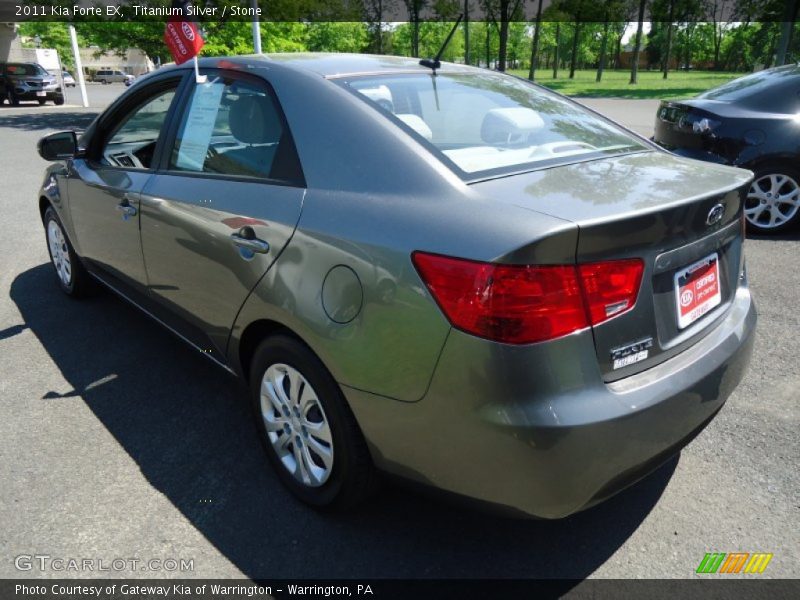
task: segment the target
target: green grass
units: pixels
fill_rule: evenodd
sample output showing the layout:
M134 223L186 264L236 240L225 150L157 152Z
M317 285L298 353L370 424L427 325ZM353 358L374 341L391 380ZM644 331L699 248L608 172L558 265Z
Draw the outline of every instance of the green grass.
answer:
M680 71L670 72L667 80L662 79L662 72L650 71L640 71L638 75L639 84L633 85L629 84L630 70L605 70L601 83L595 82L596 70L576 70L574 79L568 79L569 69L560 69L558 79L552 79L552 70L537 70L536 82L563 94L578 97L642 99L682 99L691 97L743 75L743 73L697 71L687 72ZM509 70L510 73L527 78L527 70Z

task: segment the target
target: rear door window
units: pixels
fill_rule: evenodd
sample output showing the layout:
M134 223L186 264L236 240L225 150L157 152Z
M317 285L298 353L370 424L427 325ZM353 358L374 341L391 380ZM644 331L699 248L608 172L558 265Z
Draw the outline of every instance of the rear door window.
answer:
M272 180L295 184L302 178L296 153L284 119L275 99L265 83L234 77L211 77L208 82L196 84L183 115L169 162L169 170Z

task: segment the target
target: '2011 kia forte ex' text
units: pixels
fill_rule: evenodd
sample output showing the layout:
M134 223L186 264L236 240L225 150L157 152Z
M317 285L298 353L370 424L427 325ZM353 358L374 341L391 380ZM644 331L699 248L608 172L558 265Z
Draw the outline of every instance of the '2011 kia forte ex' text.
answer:
M267 456L283 483L301 500L318 507L349 507L368 496L383 471L509 510L546 518L562 517L600 501L646 475L678 451L714 417L743 376L751 353L756 316L743 263L743 204L752 172L675 156L568 99L513 76L471 67L394 57L352 55L294 54L201 60L199 78L190 66L160 68L121 95L79 138L73 131L53 134L39 142L40 155L52 161L38 200L56 280L64 292L77 298L98 281L136 305L248 385Z

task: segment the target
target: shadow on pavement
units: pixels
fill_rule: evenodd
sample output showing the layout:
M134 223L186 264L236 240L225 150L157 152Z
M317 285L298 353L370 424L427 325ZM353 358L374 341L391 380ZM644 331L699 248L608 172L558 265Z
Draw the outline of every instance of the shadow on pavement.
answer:
M56 112L43 110L37 105L13 107L14 113L10 113L9 106L0 107L0 127L31 131L38 131L51 129L76 130L83 130L100 114L96 111L74 110L60 111ZM19 111L30 108L26 113Z
M390 485L371 503L349 514L321 514L297 503L270 471L252 423L247 402L234 380L128 304L106 292L84 301L72 301L59 291L50 264L43 264L18 275L11 286L11 297L25 320L18 328L30 327L73 389L41 390L42 397L32 401L47 403L52 399L79 395L134 461L152 486L167 497L216 548L247 576L257 578L437 577L444 578L585 578L605 562L633 533L659 500L679 461L675 458L643 481L602 505L559 522L503 518L460 508Z

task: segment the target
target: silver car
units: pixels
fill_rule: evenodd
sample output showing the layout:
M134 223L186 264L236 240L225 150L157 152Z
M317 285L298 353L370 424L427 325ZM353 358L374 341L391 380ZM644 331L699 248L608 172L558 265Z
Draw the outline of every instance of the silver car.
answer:
M201 60L201 82L190 66L165 68L143 78L102 113L79 140L69 131L40 141L41 156L57 162L49 168L38 200L57 280L64 293L79 297L100 281L162 323L204 356L246 383L268 458L285 485L300 499L316 507L349 507L371 494L382 471L527 515L556 519L590 506L638 480L678 451L715 416L746 371L757 319L744 267L742 201L753 175L748 171L676 157L567 98L506 74L446 63L435 69L408 58L353 55L293 54Z

